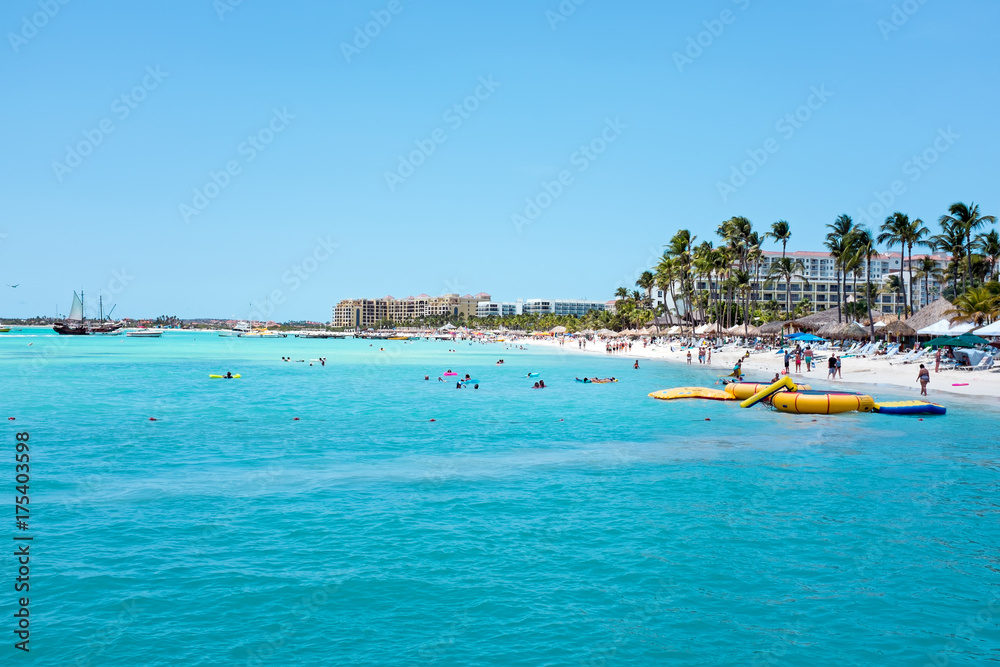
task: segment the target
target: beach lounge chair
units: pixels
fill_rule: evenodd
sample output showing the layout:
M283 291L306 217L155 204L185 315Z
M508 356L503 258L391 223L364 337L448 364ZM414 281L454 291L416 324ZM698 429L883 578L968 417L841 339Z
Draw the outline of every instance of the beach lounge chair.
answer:
M989 370L994 364L994 360L993 356L987 355L982 358L975 366L962 366L956 367L956 370L963 371L982 371Z

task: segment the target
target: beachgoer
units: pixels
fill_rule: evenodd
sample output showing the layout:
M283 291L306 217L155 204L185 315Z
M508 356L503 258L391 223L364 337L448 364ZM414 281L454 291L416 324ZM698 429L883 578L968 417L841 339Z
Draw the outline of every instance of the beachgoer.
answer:
M535 382L533 388L540 388L539 382Z
M935 373L939 373L939 369L941 360L941 349L942 348L938 347L935 354Z
M787 375L789 371L791 356L791 352L789 350L785 350L784 355L784 374Z
M231 372L227 372L226 376L224 376L228 379L232 379L233 377Z
M776 372L774 378L772 378L772 383L775 383L780 381L780 373Z
M837 375L841 380L842 378L841 357L837 357L836 360L836 367Z
M810 372L813 359L813 352L810 346L807 346L804 352L804 357L806 365L807 372Z
M690 365L692 364L692 355L690 349L687 352L687 364Z
M707 350L707 355L706 362L707 364L711 364L711 357L712 349L710 346Z
M457 382L456 384L456 388L462 388L462 386L461 382Z
M538 384L539 384L539 388L545 388L546 385L545 384L543 380L540 380Z
M639 363L637 359L636 358L634 365L634 369L639 369Z
M796 347L795 358L795 363L796 373L801 373L802 354L800 349Z
M479 388L479 384L475 384L474 387L474 389L478 389Z
M429 380L429 376L427 375L425 375L425 381L428 380Z
M837 359L835 355L832 353L828 359L828 378L835 379L836 377L836 369Z
M917 379L921 386L921 395L927 396L927 385L930 380L930 375L928 369L926 369L924 365L920 363L920 366Z

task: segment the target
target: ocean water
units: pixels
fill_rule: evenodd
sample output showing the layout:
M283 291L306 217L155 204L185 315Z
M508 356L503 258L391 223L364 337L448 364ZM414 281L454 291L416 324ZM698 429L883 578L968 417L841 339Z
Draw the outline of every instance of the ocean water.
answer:
M11 510L4 535L31 535L30 655L15 650L14 548L3 549L0 663L43 665L976 665L1000 661L1000 467L997 403L947 398L948 416L922 419L863 414L799 416L711 401L659 402L647 392L682 385L713 386L719 371L646 361L635 371L629 356L589 356L435 341L271 340L230 339L203 333L169 332L161 339L28 335L0 334L3 440L0 475L13 495L15 432L30 432L30 530L17 531ZM480 380L480 389L459 389L436 378L449 368ZM580 375L619 376L617 384L585 385L573 381ZM533 391L527 372L538 372L550 387ZM913 393L878 390L878 399L913 398ZM327 356L327 366L281 362ZM211 380L209 373L242 373L240 380Z

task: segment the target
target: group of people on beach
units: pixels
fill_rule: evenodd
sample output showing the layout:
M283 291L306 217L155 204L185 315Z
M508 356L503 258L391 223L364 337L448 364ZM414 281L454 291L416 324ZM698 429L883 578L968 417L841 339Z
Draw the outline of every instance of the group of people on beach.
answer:
M700 346L698 349L698 364L711 364L711 356L712 348L709 346ZM692 357L691 350L688 348L687 355L687 364L692 365Z
M610 354L618 352L631 350L633 344L632 341L618 340L611 340L606 345L606 351Z
M784 365L786 375L789 371L791 361L794 360L796 373L800 373L803 360L805 361L806 367L806 372L810 372L813 364L814 354L811 346L807 345L804 350L798 343L794 349L784 351Z

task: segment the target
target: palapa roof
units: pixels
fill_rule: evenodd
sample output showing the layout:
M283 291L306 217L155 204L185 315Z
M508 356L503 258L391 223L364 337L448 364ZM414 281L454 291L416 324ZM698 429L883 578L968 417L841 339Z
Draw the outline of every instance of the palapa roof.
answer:
M807 316L794 320L793 324L802 329L814 332L831 324L843 323L844 318L839 313L839 308L833 308L826 310L817 312Z
M759 330L759 334L779 334L785 326L791 323L791 321L776 321L762 325Z
M912 336L916 334L916 331L911 327L902 321L896 320L886 325L882 331L885 333L900 336Z
M945 312L954 308L953 304L944 298L940 298L918 311L904 321L908 326L915 331L926 328L946 318Z

